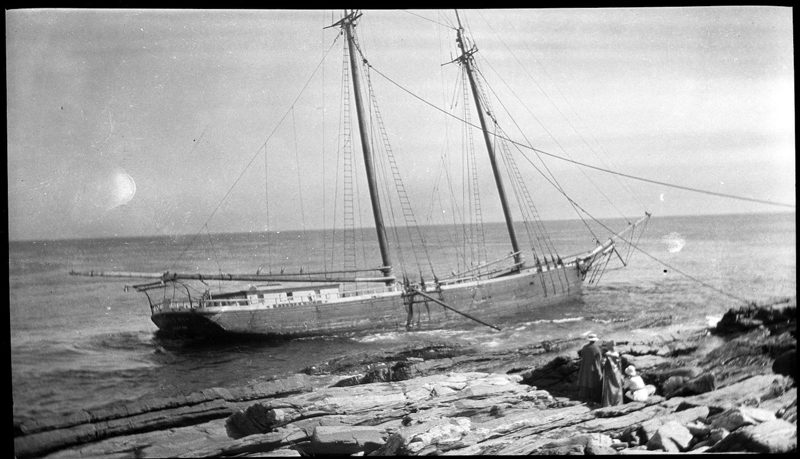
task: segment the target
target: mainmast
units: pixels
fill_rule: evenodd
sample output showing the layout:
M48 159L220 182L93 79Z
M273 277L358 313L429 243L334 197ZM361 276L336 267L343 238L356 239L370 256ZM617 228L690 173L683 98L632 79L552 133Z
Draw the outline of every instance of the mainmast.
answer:
M456 17L458 22L457 37L457 42L463 54L459 58L465 67L468 77L482 130L494 177L501 203L514 255L514 260L517 267L520 267L522 263L522 256L519 247L507 198L505 192L503 183L497 163L493 147L487 127L476 84L473 74L472 64L472 56L478 49L474 47L467 51L463 33L463 29L456 9Z
M344 31L348 46L357 117L370 197L383 266L382 270L385 277L390 278L392 274L391 263L385 228L383 220L373 162L372 155L364 111L360 86L360 75L357 62L353 33L355 22L360 16L355 10L348 14L345 9L345 16L339 23ZM387 281L388 286L394 281Z

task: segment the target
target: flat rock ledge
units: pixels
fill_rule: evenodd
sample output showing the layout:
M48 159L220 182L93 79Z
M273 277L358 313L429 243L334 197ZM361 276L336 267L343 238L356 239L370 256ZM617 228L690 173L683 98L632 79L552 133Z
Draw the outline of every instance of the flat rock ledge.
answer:
M82 458L361 455L440 455L718 453L741 452L781 454L797 451L797 391L793 374L779 365L781 356L796 348L795 329L781 316L779 329L770 329L762 319L760 325L722 337L708 333L618 345L625 359L643 369L648 382L657 385L657 394L647 401L600 408L573 399L576 366L575 349L558 349L562 353L539 367L501 371L439 371L435 374L421 374L441 368L420 358L408 358L403 364L404 372L383 371L384 382L362 375L297 375L244 388L213 388L184 397L112 404L104 408L41 420L14 421L15 457Z

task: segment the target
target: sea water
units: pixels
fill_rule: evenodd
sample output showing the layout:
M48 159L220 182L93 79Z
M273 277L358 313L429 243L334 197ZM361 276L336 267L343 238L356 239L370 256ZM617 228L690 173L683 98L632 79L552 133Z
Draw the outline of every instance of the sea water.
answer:
M503 325L500 332L476 324L459 330L406 332L398 331L287 340L182 342L157 337L145 295L122 287L140 280L69 276L69 270L229 272L243 273L293 271L340 267L328 261L344 255L329 231L198 235L129 238L9 242L9 303L13 413L16 420L72 411L145 396L171 396L217 386L240 386L293 373L329 359L357 353L368 355L430 345L453 344L476 349L501 350L548 340L576 338L589 332L603 333L667 323L702 325L718 319L728 308L742 306L744 301L796 295L796 230L794 213L676 217L652 217L643 236L635 241L640 250L620 249L625 268L615 254L597 285L586 285L581 301ZM464 227L423 227L427 249L417 251L418 258L441 277L465 267L462 255L445 247L463 245ZM564 257L594 248L594 238L605 240L602 228L589 228L580 220L544 222L554 245ZM486 225L486 262L510 252L503 223ZM380 265L376 246L367 229L358 249L372 267ZM393 263L411 273L412 254ZM604 222L611 228L622 229L625 220ZM211 281L204 288L215 289L226 285Z

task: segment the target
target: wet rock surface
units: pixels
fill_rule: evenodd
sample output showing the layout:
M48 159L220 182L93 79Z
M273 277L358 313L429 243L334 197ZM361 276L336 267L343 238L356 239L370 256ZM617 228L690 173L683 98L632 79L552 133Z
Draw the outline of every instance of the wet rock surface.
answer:
M648 339L615 340L624 365L634 364L657 392L646 401L601 408L576 399L577 351L583 343L565 340L507 352L472 353L449 347L416 349L374 362L356 355L308 368L304 374L241 388L214 388L179 398L143 400L33 421L15 422L14 441L16 457L184 457L348 455L619 454L726 452L789 453L797 451L797 389L784 354L795 349L794 301L731 311L715 330L668 327L649 329Z

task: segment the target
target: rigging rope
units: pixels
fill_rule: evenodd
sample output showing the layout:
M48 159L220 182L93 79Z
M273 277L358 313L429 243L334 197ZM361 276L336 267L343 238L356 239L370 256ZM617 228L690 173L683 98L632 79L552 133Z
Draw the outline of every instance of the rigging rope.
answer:
M264 141L258 148L252 157L223 197L209 215L204 223L204 227L209 222L227 199L239 182L258 156L262 148L266 148L267 143L277 131L289 114L323 63L328 54L335 44L339 36L337 34L328 50L314 69L309 77L287 110ZM179 262L201 233L202 229L194 234L192 238L171 264L173 268Z
M264 161L265 183L265 195L266 225L265 227L267 243L267 260L269 273L271 273L272 249L270 230L269 207L269 195L268 190L269 186L268 173L268 159L267 150L265 146L264 151ZM256 271L259 272L263 268L264 263L261 263Z
M325 101L325 65L323 64L321 71L321 77L320 81L321 93L321 147L322 179L322 202L323 228L327 225L327 191L326 181L327 177L326 170L326 154L325 147L326 143L325 126L325 114L326 110ZM322 243L322 252L323 270L327 272L327 265L328 261L326 256L327 250L327 239L323 232ZM325 27L319 30L321 34L320 41L321 50L324 57L325 51L324 47L325 37ZM326 12L323 10L323 23L327 23L325 16Z
M407 234L412 246L412 252L418 267L421 267L420 258L417 252L422 250L432 274L435 278L435 271L425 241L423 234L418 224L400 173L389 139L372 84L369 68L365 66L365 73L368 85L368 92L371 103L371 108L374 107L375 119L382 142L382 147L389 164L393 180L402 211ZM388 205L391 209L391 201ZM369 113L372 114L372 108Z
M306 238L306 225L302 193L301 166L300 166L295 117L293 106L291 110L292 116L292 128L294 140L294 144L296 164L298 187L298 199L301 217L302 231L302 238L305 244L307 243ZM308 259L309 251L304 251L305 255L305 262L308 263Z
M338 208L337 206L339 193L340 164L343 168L343 151L344 144L340 141L343 135L344 115L344 103L343 101L345 89L347 71L346 54L344 54L341 73L339 106L338 115L339 115L337 128L336 159L334 172L334 179L333 214L331 228L331 252L330 257L332 269L334 266L335 255L336 227Z
M367 93L369 101L370 140L374 150L382 148L389 165L402 211L407 232L417 266L422 267L417 252L421 249L424 253L433 276L436 277L432 262L426 246L425 241L416 219L394 156L372 83L368 62L362 51L356 34L354 32L353 37L355 46L361 57L365 78L367 82ZM394 215L394 210L389 199L389 191L388 180L384 180L386 201L394 224L392 228L399 248L400 244L400 237ZM382 142L376 146L374 129L376 125ZM384 176L388 175L385 171L384 156L376 155L380 161L379 165L384 166ZM402 251L398 250L403 266Z
M511 92L518 101L538 123L551 139L566 156L570 157L566 150L547 127L539 119L522 101L516 93L506 82L499 73L494 68L488 60L482 59L497 76L500 80ZM629 222L629 220L623 213L583 169L578 169L589 182L606 200L625 220ZM504 110L529 145L532 144L525 135L519 125L510 113L507 107L502 102L495 91L486 81L486 84L489 88ZM484 80L486 79L480 69L476 69ZM547 167L554 180L558 182Z
M350 78L354 78L350 74L348 45L345 43L343 47L342 86L342 123L341 130L342 142L343 180L343 269L355 269L356 263L355 231L354 185L353 163L352 132L352 122L350 110Z
M385 210L389 215L389 219L393 224L385 227L385 230L390 231L395 236L392 242L396 243L396 248L395 252L401 272L407 275L406 263L403 250L401 250L401 240L397 223L396 222L394 207L390 199L391 193L389 183L385 178L387 176L385 160L383 155L374 154L374 162L376 175L380 175L385 180L377 180L379 186L382 185L381 189ZM377 111L377 107L374 103L374 96L368 70L365 72L367 83L369 104L368 102L369 114L370 140L372 144L373 152L378 151L374 142L375 136L374 130L376 122L373 119L373 108ZM387 241L391 240L387 236ZM418 259L416 264L419 266ZM416 253L413 254L416 259Z
M516 184L515 192L518 201L521 204L520 198L524 198L522 193L526 194L528 204L536 216L538 214L525 184L513 158L507 148L506 142L500 140L501 148L501 156L505 161L507 168L507 172L512 181L512 184ZM479 95L484 102L486 108L486 112L493 122L496 130L499 129L504 132L498 124L497 120L493 113L493 107L487 93L483 88L484 81L494 95L494 91L488 83L473 59L473 66L480 77L475 79L479 90ZM554 266L557 267L560 263L561 258L558 256L558 252L549 237L548 233L545 229L541 221L537 217L536 222L540 228L539 232L544 240ZM562 283L561 274L566 275L562 270L556 270L556 274L558 279L559 284L564 291L569 289L569 280L565 278L566 284ZM565 192L548 168L548 171L558 186L559 191L566 196ZM495 133L495 144L497 144L499 139ZM504 109L506 108L498 98L498 100ZM547 259L545 255L544 260L547 265ZM591 234L591 228L586 225L590 232ZM582 221L583 219L578 212L578 214ZM556 289L554 283L552 288ZM552 280L552 276L548 276Z
M446 28L455 30L455 28L451 26L431 19L418 14L412 12L408 10L402 10L402 11L422 19L428 21Z
M469 211L469 217L475 217L474 221L470 220L469 232L471 239L468 245L472 250L472 262L480 265L489 259L486 247L484 225L481 203L478 172L478 167L475 154L474 141L471 130L464 127L464 133L466 153L465 157L466 169L464 180L466 184L468 204L464 205ZM469 100L466 69L462 67L462 97L464 118L469 120L471 114Z
M564 114L538 82L528 71L510 47L506 43L479 11L476 12L486 24L496 37L504 46L514 59L519 66L545 97L558 112L581 140L597 158L604 163L603 165L607 167L603 159L586 140L582 134L577 130L569 118ZM622 182L618 176L614 176L615 180L644 208L644 204L628 185L626 182ZM500 77L503 82L514 94L517 99L536 120L544 127L538 119L522 102L510 86L506 83L495 69L489 64L490 68ZM558 92L578 119L583 121L578 113L571 105L566 97L556 83L555 87ZM549 78L549 74L545 68L532 54L530 50L524 42L523 47L530 53L536 63L537 62ZM599 141L592 136L592 138L598 145L602 150L603 148ZM613 202L609 201L613 207ZM483 57L484 61L487 58Z
M505 137L501 138L516 145L563 161L607 173L616 175L627 178L641 181L663 186L720 197L790 208L794 209L797 205L722 193L706 190L640 177L603 168L567 158L535 148ZM392 79L373 66L371 66L373 70L395 86L427 105L452 117L462 122L466 121L444 110L409 90ZM481 127L472 123L466 123L477 129L482 129Z
M430 205L428 209L426 221L426 225L431 225L433 221L434 206L438 204L443 216L447 214L442 201L442 197L439 192L439 188L442 182L443 175L448 182L451 194L451 199L453 203L451 211L453 228L457 228L457 222L456 215L459 210L453 198L452 187L450 179L448 163L449 139L450 139L449 118L443 116L444 126L444 143L440 157L440 170L436 177L429 201ZM432 231L436 247L454 247L456 263L458 265L462 256L458 249L457 238L457 231L455 237L448 226L446 232L450 243L446 245L442 243L442 239L438 231ZM442 100L444 106L447 102L447 87L445 84L445 76L443 67L440 67L440 76ZM444 54L444 47L440 28L436 27L440 55ZM454 85L454 96L456 91L456 85ZM446 218L441 219L447 223ZM457 77L456 82L459 81Z
M222 269L220 264L219 261L216 250L214 246L212 238L207 225L205 225L206 233L208 237L208 239L212 249L212 253L214 257L214 260L218 267L219 273L222 274ZM222 289L221 285L221 281L219 282L218 283L218 288Z
M729 292L709 284L663 261L652 255L629 240L619 235L619 238L644 255L658 263L672 270L697 283L732 299L746 303L751 303L752 301L735 295ZM614 231L598 220L594 220L599 224L609 231Z
M527 187L525 185L521 175L516 167L516 163L513 158L507 150L507 144L504 140L504 136L497 136L496 131L494 134L496 141L494 142L501 144L501 149L505 148L508 155L508 160L511 166L513 166L518 177L519 182L521 183L522 189L527 195L527 199L529 204L534 211L534 215L538 215L532 199L527 191ZM539 232L544 239L545 245L548 249L552 260L556 260L556 257L554 257L553 252L557 252L550 238L541 221L537 217L536 222L539 227ZM491 103L484 91L480 82L482 78L485 82L485 78L480 70L477 66L473 66L481 77L481 78L476 79L481 89L481 96L486 102L488 108L491 108ZM552 178L559 190L565 195L566 194L560 184L547 166L543 164ZM501 133L506 134L504 130L499 125L493 113L488 113L494 124L495 129L499 129ZM498 101L504 109L508 112L506 108L498 98ZM497 97L492 88L491 88L486 81L486 84L492 92ZM519 130L522 132L521 128L517 125L515 120L512 120ZM576 210L576 214L583 220L582 216ZM594 235L590 228L586 225L590 232ZM536 170L541 174L542 171ZM510 171L508 175L511 175Z

